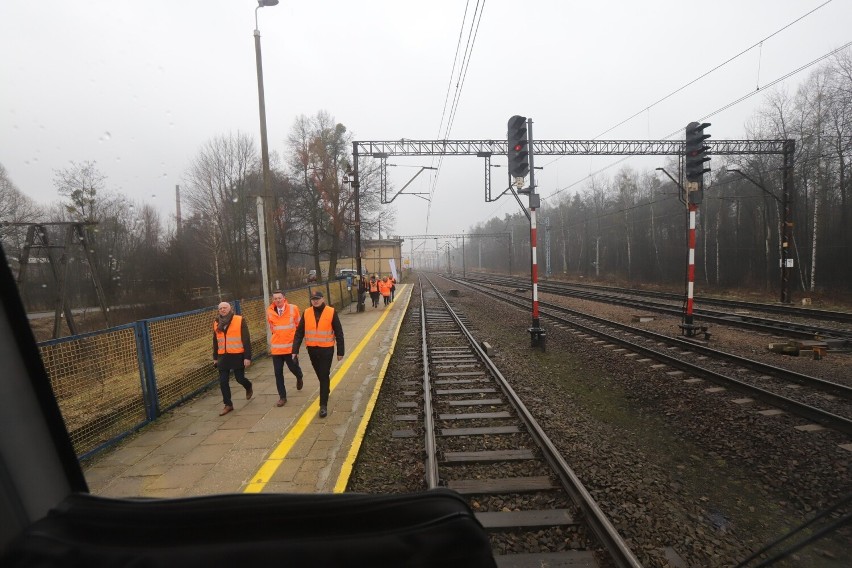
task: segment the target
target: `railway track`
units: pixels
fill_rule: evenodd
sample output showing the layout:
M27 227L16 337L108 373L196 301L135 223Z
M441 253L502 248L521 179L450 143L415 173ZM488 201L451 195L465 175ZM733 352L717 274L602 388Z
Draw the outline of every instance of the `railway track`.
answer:
M781 320L744 313L743 310L771 312L791 317L830 321L839 326L852 322L852 314L766 304L701 298L695 300L698 305L710 304L724 307L731 311L712 310L700 307L694 309L695 316L705 322L749 329L775 335L804 339L822 339L827 341L832 349L852 349L852 329L816 325L811 323ZM599 302L613 303L680 317L683 308L670 302L682 302L683 298L673 294L600 286L539 282L538 289L542 292ZM463 280L488 285L519 287L529 286L528 282L519 279L498 276L468 277ZM641 299L636 296L651 297L655 299Z
M690 374L686 380L707 379L724 388L738 391L750 398L743 403L757 401L777 409L782 409L805 419L852 436L852 388L843 385L776 367L697 344L680 338L667 336L629 326L545 302L540 302L543 319L572 328L577 334L593 336L602 345L626 348L646 362L654 361L678 376ZM529 309L529 298L468 282L453 280L490 297L499 299L523 309Z
M467 496L478 518L491 536L493 549L499 566L569 565L574 566L640 566L638 561L512 388L464 324L464 318L455 312L434 286L427 288L421 282L419 322L421 339L419 356L422 369L422 392L408 391L413 397L422 396L426 483L429 488L445 486ZM400 408L413 409L419 404L414 400L397 403ZM416 415L404 415L399 420L412 421Z

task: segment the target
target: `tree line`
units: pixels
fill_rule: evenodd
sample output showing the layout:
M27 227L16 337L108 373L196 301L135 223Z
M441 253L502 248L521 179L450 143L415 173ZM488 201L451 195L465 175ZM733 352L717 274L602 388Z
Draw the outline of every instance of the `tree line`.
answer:
M45 206L37 204L16 187L0 164L0 237L15 274L21 270L17 263L26 240L28 223L74 222L86 223L87 243L97 266L91 267L75 245L64 251L69 268L66 287L72 305L97 305L91 276L96 273L109 304L171 302L185 306L197 295L248 297L261 294L259 239L256 198L263 190L260 153L254 139L243 132L218 135L203 144L187 168L180 186L182 218L164 220L153 206L139 203L112 189L95 161L73 162L66 168L54 171L53 183L60 200ZM321 275L320 260L330 260L332 273L341 254L350 254L354 228L354 196L352 184L343 182L351 169L349 155L352 139L348 130L322 110L312 117L299 116L288 134L285 156L272 155L270 170L274 234L281 287L295 286L303 282L306 269L314 268ZM56 286L44 251L33 250L27 269L26 289L21 291L29 310L52 309ZM369 165L360 169L360 198L362 237L374 235L381 223L393 224L393 212L379 208L378 169ZM63 243L62 227L44 225L50 244Z

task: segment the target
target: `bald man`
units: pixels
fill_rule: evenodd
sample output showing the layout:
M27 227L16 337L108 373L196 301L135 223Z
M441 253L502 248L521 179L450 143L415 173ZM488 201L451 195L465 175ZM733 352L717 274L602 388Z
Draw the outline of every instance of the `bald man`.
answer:
M245 376L245 369L251 365L251 342L247 324L243 316L235 315L230 304L222 301L218 306L218 315L213 324L213 364L218 368L220 387L223 398L224 406L219 415L223 416L234 410L229 382L230 371L233 370L236 381L246 389L246 400L251 399L253 395L252 384Z

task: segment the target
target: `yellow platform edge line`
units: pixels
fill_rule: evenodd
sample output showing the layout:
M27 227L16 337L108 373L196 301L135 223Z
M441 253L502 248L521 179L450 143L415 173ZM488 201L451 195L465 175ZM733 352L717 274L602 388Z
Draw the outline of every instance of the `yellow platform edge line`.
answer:
M317 397L308 406L294 425L258 469L244 489L242 493L260 493L271 479L295 444L305 431L315 415L319 406ZM392 310L388 309L381 316L346 360L342 366L338 368L330 382L330 392L332 392L342 379L347 371L370 341Z
M384 380L389 363L396 347L398 335L414 289L406 299L402 317L400 317L393 335L394 340L384 360L371 396L366 406L364 414L359 424L351 446L342 466L340 473L333 489L333 493L341 493L345 491L351 475L353 466L361 447L366 429L368 425Z

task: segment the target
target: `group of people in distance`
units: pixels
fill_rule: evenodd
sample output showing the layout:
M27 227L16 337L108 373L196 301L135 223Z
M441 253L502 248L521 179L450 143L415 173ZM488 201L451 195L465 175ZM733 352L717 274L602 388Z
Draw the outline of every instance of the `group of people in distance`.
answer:
M311 292L310 305L301 318L299 307L287 301L283 291L275 290L272 296L272 302L265 312L271 335L270 351L279 399L275 406L282 407L288 402L284 379L283 368L285 364L297 379L296 388L300 391L303 387L303 372L299 364L299 350L304 341L310 361L320 383L319 418L326 418L330 386L330 373L336 344L338 362L342 359L345 351L343 330L337 313L333 307L325 304L323 292L316 290ZM245 376L245 369L251 365L252 356L250 336L247 323L243 317L235 314L229 302L221 302L218 306L218 315L213 324L213 363L218 369L220 387L225 405L219 415L224 416L234 410L229 382L231 370L239 384L245 388L247 401L253 397L253 385Z
M376 309L379 305L379 301L380 295L383 299L384 305L386 306L393 301L395 289L396 280L391 274L380 279L377 274L373 274L367 284L367 288L371 297L372 305Z

